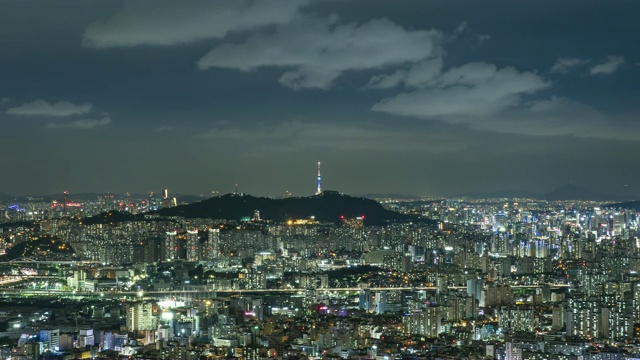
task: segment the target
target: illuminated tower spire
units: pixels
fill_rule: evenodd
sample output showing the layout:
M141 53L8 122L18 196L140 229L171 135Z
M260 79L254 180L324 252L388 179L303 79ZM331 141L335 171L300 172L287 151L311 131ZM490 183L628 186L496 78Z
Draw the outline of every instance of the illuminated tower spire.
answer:
M318 160L317 178L317 190L316 195L320 195L322 193L321 186L321 162L319 161Z

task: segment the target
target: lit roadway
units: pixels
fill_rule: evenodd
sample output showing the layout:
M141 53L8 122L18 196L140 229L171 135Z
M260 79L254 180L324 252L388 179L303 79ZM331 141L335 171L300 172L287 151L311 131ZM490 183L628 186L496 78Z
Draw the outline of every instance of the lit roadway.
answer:
M215 293L223 294L226 293L232 294L253 293L303 293L309 290L314 290L318 292L354 292L366 289L373 291L436 291L437 287L371 287L367 288L351 287L345 288L323 288L311 289L299 288L277 289L209 289L187 290L161 290L139 291L97 291L93 292L62 290L9 289L1 289L0 292L3 296L11 296L22 295L35 296L39 295L50 296L65 296L98 297L117 298L126 297L141 297L162 298L170 296L183 296L203 295ZM513 285L511 289L529 289L538 288L540 285ZM552 289L567 288L571 285L563 284L549 284ZM455 290L462 290L467 288L462 286L452 286L448 289Z
M7 264L43 264L48 265L52 264L57 265L98 265L102 264L98 261L86 261L88 260L79 261L71 260L73 261L53 260L48 261L44 260L35 260L27 258L20 258L18 259L14 259L4 263Z
M15 277L7 279L3 280L0 280L0 286L16 283L18 283L25 280L25 278L19 277Z

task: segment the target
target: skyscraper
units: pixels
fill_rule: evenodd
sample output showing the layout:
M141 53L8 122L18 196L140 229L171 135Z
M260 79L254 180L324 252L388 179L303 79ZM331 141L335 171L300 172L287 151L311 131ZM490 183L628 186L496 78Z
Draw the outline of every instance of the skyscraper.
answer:
M166 231L165 250L165 260L170 261L178 258L179 256L180 248L178 240L177 231Z
M210 260L219 258L220 254L220 230L216 228L211 228L213 229L209 229L207 243L206 243L204 260Z
M171 198L169 197L168 190L167 188L163 188L162 191L162 207L164 208L168 208L177 206L177 200L175 197Z
M190 230L187 230L187 251L186 255L187 257L187 261L195 262L201 260L199 255L198 246L199 244L198 229L194 229Z
M132 303L130 302L126 304L126 323L127 331L136 331L153 330L155 325L154 323L153 304L146 302L140 302Z
M59 346L60 342L60 329L55 329L51 330L40 330L40 340L43 344L43 348L46 350L48 349L54 351L58 351Z

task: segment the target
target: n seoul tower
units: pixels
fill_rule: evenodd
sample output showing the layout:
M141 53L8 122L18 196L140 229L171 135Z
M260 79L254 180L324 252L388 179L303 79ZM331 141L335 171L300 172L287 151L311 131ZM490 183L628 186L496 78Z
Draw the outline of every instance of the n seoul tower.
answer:
M317 190L316 195L320 195L322 193L321 186L321 163L322 162L318 161L317 166Z

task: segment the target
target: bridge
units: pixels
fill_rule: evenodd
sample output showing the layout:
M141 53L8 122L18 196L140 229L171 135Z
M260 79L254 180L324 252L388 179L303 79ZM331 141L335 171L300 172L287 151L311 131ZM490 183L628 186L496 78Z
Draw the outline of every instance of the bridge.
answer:
M218 294L303 294L308 291L313 291L321 293L340 292L359 292L360 290L381 291L436 291L437 287L372 287L368 288L350 287L342 288L318 288L314 289L298 288L274 289L203 289L181 290L161 290L139 291L97 291L93 292L87 291L55 290L15 289L4 289L0 290L0 294L4 296L14 296L18 295L33 296L69 296L103 298L149 298L204 299L213 298ZM532 289L537 288L541 285L514 285L512 289ZM571 285L565 284L548 284L553 289L567 288ZM449 290L466 290L466 287L458 286L450 286Z

